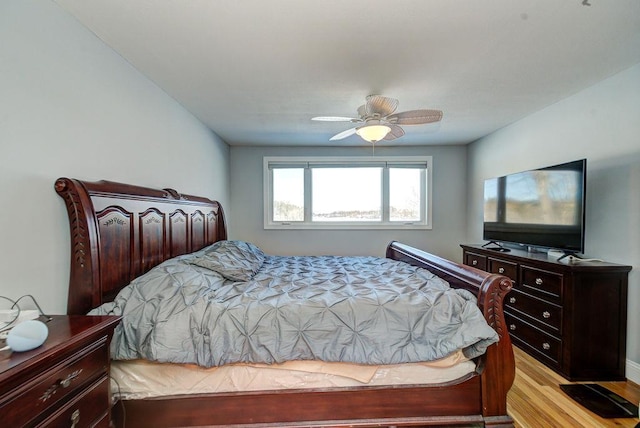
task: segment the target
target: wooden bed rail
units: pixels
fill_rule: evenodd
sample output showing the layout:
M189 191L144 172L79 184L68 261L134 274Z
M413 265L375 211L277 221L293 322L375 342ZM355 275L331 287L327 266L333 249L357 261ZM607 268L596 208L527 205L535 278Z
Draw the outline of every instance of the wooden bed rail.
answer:
M483 405L483 415L487 425L500 426L504 424L511 425L512 421L503 415L507 415L506 400L507 393L511 387L515 378L515 360L503 310L503 300L512 287L512 281L506 276L488 273L472 267L456 263L394 241L388 245L386 252L387 258L403 261L412 265L425 268L447 281L453 288L463 288L475 294L478 300L478 305L489 325L498 333L499 342L490 346L487 350L486 354L479 358L478 368L481 372L481 378Z

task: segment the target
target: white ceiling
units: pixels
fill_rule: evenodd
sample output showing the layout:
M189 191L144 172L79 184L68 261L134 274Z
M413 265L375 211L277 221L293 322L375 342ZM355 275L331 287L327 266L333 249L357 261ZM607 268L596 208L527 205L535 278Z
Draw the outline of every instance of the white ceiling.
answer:
M55 0L148 78L169 94L231 145L366 145L356 134L340 142L329 142L329 137L352 126L348 123L311 122L312 116L354 116L368 94L379 94L400 99L399 111L423 108L443 109L445 118L438 124L405 126L406 135L388 144L400 145L465 144L560 100L640 62L640 0L322 0Z

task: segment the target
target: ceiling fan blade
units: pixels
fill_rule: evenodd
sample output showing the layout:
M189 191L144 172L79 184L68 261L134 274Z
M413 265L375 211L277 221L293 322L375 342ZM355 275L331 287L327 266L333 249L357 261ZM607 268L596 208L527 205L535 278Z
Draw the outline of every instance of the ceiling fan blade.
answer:
M391 129L387 135L385 136L384 140L390 141L403 136L405 133L403 129L399 126L394 124L390 124L388 125Z
M414 110L402 112L390 115L385 119L388 121L395 124L406 125L416 125L437 122L441 120L443 116L443 112L439 110L422 109L418 110Z
M333 116L321 116L317 117L314 117L310 120L319 121L340 122L358 122L361 120L359 119L347 117Z
M376 114L380 115L380 117L384 117L389 115L395 111L398 106L399 102L397 99L386 97L379 95L370 95L366 97L366 110L367 116L372 116Z
M330 141L334 141L343 139L348 137L356 133L356 128L353 128L346 130L339 133L330 138Z

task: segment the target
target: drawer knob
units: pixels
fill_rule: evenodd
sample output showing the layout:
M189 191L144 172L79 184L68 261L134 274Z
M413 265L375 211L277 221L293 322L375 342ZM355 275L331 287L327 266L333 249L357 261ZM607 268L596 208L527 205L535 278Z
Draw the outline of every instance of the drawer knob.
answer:
M545 342L542 344L542 348L545 350L549 350L551 346L550 345L548 342Z
M478 262L477 260L473 260L472 263L473 266L475 266L479 263Z
M498 273L503 274L505 271L504 267L500 267L498 270Z
M509 303L514 304L516 303L516 298L514 297L510 297L509 302Z
M548 311L544 311L542 314L543 318L547 319L551 317L551 315Z
M81 410L77 409L72 413L70 420L71 418L71 428L75 428L78 424L80 420L80 411Z
M510 324L509 328L511 331L515 331L516 329L516 325L514 324Z
M537 285L541 285L543 284L543 280L540 278L536 278L535 283Z

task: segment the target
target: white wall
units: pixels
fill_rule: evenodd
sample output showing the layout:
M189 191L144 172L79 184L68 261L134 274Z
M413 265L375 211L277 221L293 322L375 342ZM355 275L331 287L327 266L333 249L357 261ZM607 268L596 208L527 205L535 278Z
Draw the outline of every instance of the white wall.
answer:
M56 314L65 313L69 273L70 239L65 206L53 189L54 180L61 176L90 180L106 179L152 187L173 187L183 193L203 195L218 199L228 206L228 146L177 103L115 53L53 2L40 0L3 0L0 4L0 196L2 203L0 211L0 294L14 299L32 293L46 312Z
M253 242L268 253L286 255L320 255L324 254L347 255L365 255L384 256L386 247L391 240L397 240L461 262L462 254L459 244L464 241L466 221L466 148L462 146L396 147L390 148L378 147L374 153L378 156L401 156L418 155L433 156L433 229L412 231L402 230L362 230L358 231L338 230L263 230L263 156L372 156L371 146L365 142L361 147L329 148L279 147L231 147L230 178L231 208L234 214L230 224L230 237Z
M526 169L583 158L587 158L586 256L634 266L629 277L628 311L627 376L640 383L640 274L640 158L640 64L631 68L523 119L470 145L468 155L469 168L468 183L469 216L467 221L469 241L481 242L483 179Z

